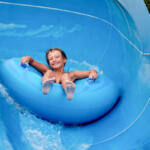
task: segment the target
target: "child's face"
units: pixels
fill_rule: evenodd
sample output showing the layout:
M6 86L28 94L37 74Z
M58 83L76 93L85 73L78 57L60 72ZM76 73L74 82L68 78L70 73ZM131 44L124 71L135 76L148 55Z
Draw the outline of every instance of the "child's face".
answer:
M65 62L66 64L66 59L64 58L63 57L61 53L62 52L56 51L58 50L54 50L50 52L49 51L48 57L49 63L51 67L55 70L55 69L59 69L63 67L64 67Z

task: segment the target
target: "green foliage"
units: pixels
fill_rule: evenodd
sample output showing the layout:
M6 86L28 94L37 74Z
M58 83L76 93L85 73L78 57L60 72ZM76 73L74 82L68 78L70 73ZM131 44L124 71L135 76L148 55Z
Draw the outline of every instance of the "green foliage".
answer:
M150 13L150 0L144 0L145 3Z

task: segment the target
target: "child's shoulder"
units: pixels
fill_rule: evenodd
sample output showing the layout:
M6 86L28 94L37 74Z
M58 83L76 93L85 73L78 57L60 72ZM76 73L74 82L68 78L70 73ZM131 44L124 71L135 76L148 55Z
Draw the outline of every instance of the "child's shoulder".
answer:
M68 75L71 79L74 75L75 73L75 71L71 71L69 72L64 72L63 76L64 75Z

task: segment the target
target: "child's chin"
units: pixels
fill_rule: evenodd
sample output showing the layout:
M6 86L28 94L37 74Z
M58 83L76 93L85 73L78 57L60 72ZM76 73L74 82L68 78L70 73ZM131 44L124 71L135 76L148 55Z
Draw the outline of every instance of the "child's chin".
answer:
M53 67L54 71L56 69L60 69L60 67Z

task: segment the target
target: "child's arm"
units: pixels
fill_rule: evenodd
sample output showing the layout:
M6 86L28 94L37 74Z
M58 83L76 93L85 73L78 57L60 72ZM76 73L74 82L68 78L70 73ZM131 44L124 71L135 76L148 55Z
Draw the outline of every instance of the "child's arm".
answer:
M96 79L98 76L97 72L95 71L97 70L91 70L87 71L73 71L69 73L73 81L77 79L86 78L88 77Z
M35 68L43 74L48 70L49 70L51 69L47 66L36 61L31 57L30 56L26 56L21 58L21 63L23 64L27 62L29 64Z

